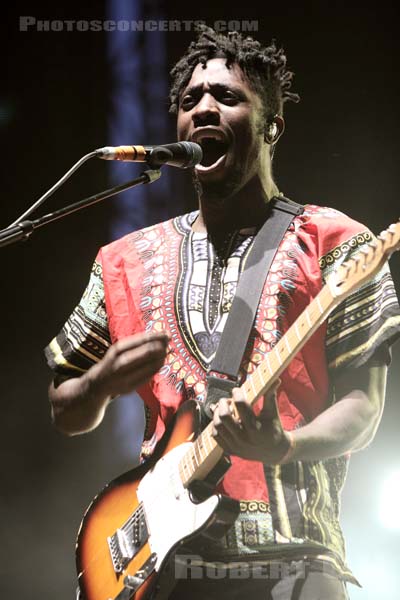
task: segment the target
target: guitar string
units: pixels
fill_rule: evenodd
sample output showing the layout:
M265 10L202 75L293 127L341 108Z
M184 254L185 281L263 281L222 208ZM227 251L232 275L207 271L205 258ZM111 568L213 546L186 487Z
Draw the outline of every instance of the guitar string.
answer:
M296 335L299 342L301 341L299 333L299 327L304 328L305 320L307 321L309 331L316 325L319 318L331 308L334 298L328 285L325 285L320 292L304 310L294 322L285 335L271 351L243 385L247 385L247 390L244 389L245 393L249 391L249 382L253 387L258 386L258 394L268 381L268 377L265 382L262 374L266 375L266 367L268 366L272 378L274 371L271 365L271 360L279 363L278 369L275 369L275 374L283 363L281 355L286 355L285 361L292 351L288 337ZM207 451L207 439L210 443L208 428L206 428L188 451L183 456L178 464L178 473L183 484L185 484L195 472L196 468L200 466L204 461L202 459L202 450L204 450L207 458L213 450L217 448L218 444L214 445L210 444L211 449ZM141 505L122 527L124 531L131 533L144 514L143 506ZM185 468L189 470L190 475L188 480L185 472ZM169 477L170 482L173 479ZM326 300L329 301L324 305ZM261 387L259 381L261 381Z
M243 384L248 387L243 389L247 396L250 384L259 388L254 390L258 394L268 381L268 376L265 381L263 375L267 376L266 370L268 366L272 379L275 365L270 362L279 362L275 374L283 363L281 355L286 359L291 353L291 347L288 338L295 335L300 343L299 329L304 328L306 320L308 324L308 333L317 323L318 319L330 310L333 303L334 298L328 285L325 285L320 292L304 310L294 322L284 336ZM219 445L210 444L211 449L207 451L207 441L211 443L208 428L206 428L188 451L183 455L178 464L178 472L182 483L185 484L195 472L196 468L202 464L202 450L204 450L207 458ZM141 503L138 508L122 527L125 533L132 534L135 527L145 515L143 506ZM188 480L184 470L189 469L190 476ZM168 481L172 481L171 475Z
M299 343L301 338L298 332L298 327L303 328L306 320L308 323L308 329L311 330L318 320L330 307L332 297L328 286L324 287L320 292L299 316L286 333L285 335L258 366L255 370L244 383L244 390L247 396L249 392L249 385L257 385L256 394L257 395L283 364L282 355L286 354L284 361L291 352L290 343L287 336L294 337L295 332ZM197 470L195 469L202 464L202 449L204 448L207 458L211 452L215 449L215 445L209 452L206 447L208 434L206 429L200 435L192 447L182 458L179 464L179 472L185 484ZM279 362L277 369L273 364L274 370L271 366L271 362ZM267 365L271 375L269 380L266 373ZM189 477L187 477L186 471L189 471ZM327 299L327 306L323 307Z
M335 300L327 283L310 304L295 321L286 333L295 333L300 342L299 329L299 325L304 327L304 318L314 320L314 309L316 309L317 303L320 312L319 316L322 316L330 307L331 302ZM121 528L125 531L129 532L133 532L133 528L145 515L143 503L140 503L138 507L132 515L127 520ZM263 378L260 372L266 373L266 364L271 372L270 359L269 354L264 361L264 370L262 370L262 362L250 376L247 381L254 385L254 380L258 377L263 383ZM328 306L323 308L320 303L324 292L329 293L328 302ZM178 464L178 471L182 482L182 472L181 465L186 456L194 450L192 449L182 457ZM277 349L279 353L279 341L278 344L274 349L274 355L278 358ZM206 443L207 439L206 437L204 447L207 453ZM390 232L392 238L394 237L393 232ZM169 477L170 482L173 477ZM281 349L283 354L284 347ZM382 246L386 246L383 242ZM286 350L290 350L290 346ZM243 385L246 385L246 380ZM249 384L247 388L249 391ZM201 450L199 447L201 457Z

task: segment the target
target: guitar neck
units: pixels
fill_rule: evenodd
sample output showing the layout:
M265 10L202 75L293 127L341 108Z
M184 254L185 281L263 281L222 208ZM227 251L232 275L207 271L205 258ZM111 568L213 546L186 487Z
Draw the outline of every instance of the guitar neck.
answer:
M240 388L247 402L251 405L270 388L289 364L293 358L325 320L329 314L338 303L337 299L327 283L323 288L289 328L285 334L269 353L256 369L246 380Z
M246 380L240 388L246 401L250 405L269 390L293 358L336 306L359 286L376 274L390 255L400 248L400 222L390 226L366 247L360 249L358 253L340 266L317 295L255 370ZM186 486L195 479L203 479L211 470L223 455L223 450L215 441L212 435L212 426L211 422L199 436L182 459L179 466L182 482Z
M295 355L318 328L337 304L338 300L330 286L326 284L318 294L290 327L286 333L268 354L255 370L246 380L240 388L247 403L251 405L270 388L287 366ZM223 455L223 450L212 437L212 424L210 423L197 438L191 447L181 460L180 467L180 475L185 486L189 485L194 479L203 479L211 470Z

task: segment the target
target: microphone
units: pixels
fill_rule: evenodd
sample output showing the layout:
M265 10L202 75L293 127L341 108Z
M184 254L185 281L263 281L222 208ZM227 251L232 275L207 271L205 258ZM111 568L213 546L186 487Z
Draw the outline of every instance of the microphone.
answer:
M185 169L190 168L201 162L203 155L201 145L191 142L184 141L175 143L156 146L143 146L139 145L133 146L118 146L116 147L108 146L95 150L96 157L108 160L115 160L135 162L146 162L152 168L157 168L165 164Z

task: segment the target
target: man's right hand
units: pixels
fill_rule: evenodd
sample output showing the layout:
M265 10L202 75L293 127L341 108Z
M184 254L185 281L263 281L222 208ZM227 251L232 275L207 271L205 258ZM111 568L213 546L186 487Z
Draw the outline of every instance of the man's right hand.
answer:
M140 333L119 340L109 348L103 359L88 371L88 376L93 393L103 396L114 396L131 392L143 384L162 367L166 356L169 337L164 333Z
M102 421L106 407L113 397L134 391L144 383L162 367L167 353L168 337L165 333L140 333L122 339L111 346L103 358L80 377L72 378L64 380L56 378L49 388L49 399L51 404L53 422L59 430L70 435L86 432L94 428Z

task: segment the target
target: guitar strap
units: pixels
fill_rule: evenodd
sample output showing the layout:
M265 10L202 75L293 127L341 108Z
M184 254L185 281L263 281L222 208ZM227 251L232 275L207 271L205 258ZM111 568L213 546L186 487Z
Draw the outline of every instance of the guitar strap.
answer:
M251 249L246 259L244 270L239 279L237 289L227 321L223 330L216 354L210 366L207 377L207 396L202 408L207 418L212 419L212 410L221 397L229 397L233 388L237 386L240 366L246 345L248 341L266 278L278 248L287 230L295 217L303 213L305 207L281 196L272 198L270 202L270 212L267 219L257 234Z

